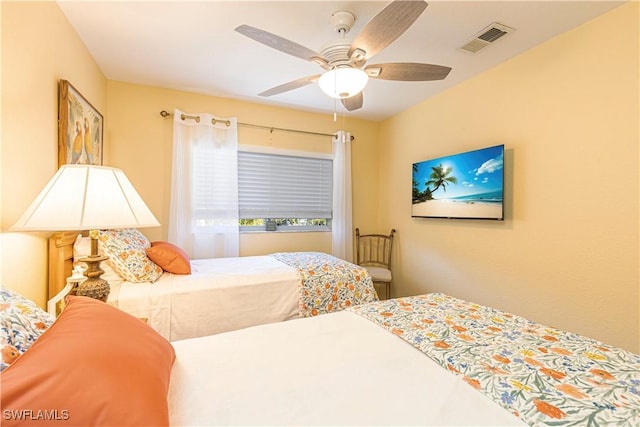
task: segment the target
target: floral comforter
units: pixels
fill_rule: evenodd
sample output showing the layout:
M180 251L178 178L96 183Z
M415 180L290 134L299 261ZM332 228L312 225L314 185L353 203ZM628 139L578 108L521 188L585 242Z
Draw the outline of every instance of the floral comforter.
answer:
M297 269L300 277L299 292L299 305L300 317L308 317L341 310L364 303L377 301L378 298L370 276L364 268L324 253L314 252L289 252L271 254L276 259Z
M502 311L471 303L442 294L430 294L379 302L349 309L382 326L422 351L433 360L450 371L463 377L468 384L480 391L530 425L578 426L640 426L640 356L579 335L551 328Z

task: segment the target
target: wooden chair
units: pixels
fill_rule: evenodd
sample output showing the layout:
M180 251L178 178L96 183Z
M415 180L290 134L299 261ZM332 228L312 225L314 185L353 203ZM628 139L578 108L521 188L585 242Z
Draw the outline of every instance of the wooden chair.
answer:
M356 228L356 263L366 268L372 278L373 284L383 284L386 288L386 299L390 299L390 291L392 279L391 268L391 257L394 233L397 231L393 228L389 235L375 234L365 234L361 235L358 228Z

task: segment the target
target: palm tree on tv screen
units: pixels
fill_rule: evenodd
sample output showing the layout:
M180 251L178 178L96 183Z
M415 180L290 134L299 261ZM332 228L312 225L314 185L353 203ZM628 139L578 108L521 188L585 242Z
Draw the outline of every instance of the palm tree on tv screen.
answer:
M435 186L431 192L432 194L441 187L446 193L446 186L449 184L457 184L457 178L453 176L450 176L453 171L452 167L444 168L441 164L432 168L432 173L430 174L429 179L425 184L427 188L431 185Z

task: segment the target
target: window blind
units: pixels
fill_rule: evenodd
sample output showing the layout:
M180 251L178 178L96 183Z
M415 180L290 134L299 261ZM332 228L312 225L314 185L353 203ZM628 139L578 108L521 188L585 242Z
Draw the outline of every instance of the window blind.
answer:
M240 151L238 155L238 182L240 219L262 218L323 218L330 219L332 215L332 160L326 159Z

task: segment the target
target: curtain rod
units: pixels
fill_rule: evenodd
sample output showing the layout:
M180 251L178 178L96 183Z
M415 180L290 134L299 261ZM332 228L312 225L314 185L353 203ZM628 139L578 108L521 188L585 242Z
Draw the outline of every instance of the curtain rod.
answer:
M265 129L269 130L271 132L276 131L280 131L320 136L326 136L334 138L337 136L335 134L331 134L309 131L293 129L274 127L255 124L239 122L238 123L239 126L251 127ZM183 114L181 114L181 120L192 119L199 123L201 117ZM211 123L215 125L217 122L224 123L227 127L231 124L229 120L224 121L213 118ZM174 115L166 110L161 110L160 114L164 119ZM355 141L355 137L351 135L351 141Z

